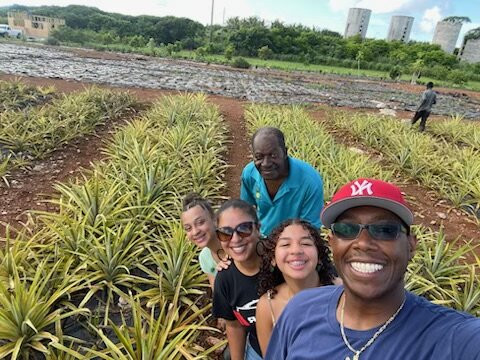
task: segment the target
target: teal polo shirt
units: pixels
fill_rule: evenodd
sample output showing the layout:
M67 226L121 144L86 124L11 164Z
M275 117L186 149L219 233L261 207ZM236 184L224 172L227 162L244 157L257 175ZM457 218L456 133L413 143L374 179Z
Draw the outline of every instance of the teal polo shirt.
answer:
M263 236L268 236L275 227L285 220L293 218L299 218L308 221L317 228L321 227L320 217L320 213L323 207L323 181L321 176L318 171L309 164L303 161L288 156L289 166L289 172L288 176L281 185L274 199L271 199L263 178L252 161L242 170L240 198L255 206L257 210L257 215L261 224L261 232Z

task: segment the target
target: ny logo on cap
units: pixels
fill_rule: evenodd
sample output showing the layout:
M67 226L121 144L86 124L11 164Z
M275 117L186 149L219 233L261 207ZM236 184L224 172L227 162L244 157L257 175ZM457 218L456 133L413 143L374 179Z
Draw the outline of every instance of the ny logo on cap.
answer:
M354 196L363 195L364 191L366 191L368 195L372 195L373 193L372 188L371 190L372 184L372 183L366 180L362 180L364 181L360 184L357 180L350 186L352 191L351 196Z

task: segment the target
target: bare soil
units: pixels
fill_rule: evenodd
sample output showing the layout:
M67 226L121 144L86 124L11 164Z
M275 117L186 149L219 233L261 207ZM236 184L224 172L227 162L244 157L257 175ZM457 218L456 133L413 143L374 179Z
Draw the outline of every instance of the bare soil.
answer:
M460 235L464 240L477 239L480 237L480 227L475 223L473 218L464 212L454 208L449 202L438 197L435 191L427 189L421 186L406 173L396 172L396 184L400 187L413 211L415 215L415 222L429 227L435 230L444 229L447 239L451 241ZM336 141L350 148L352 147L360 150L373 158L381 158L381 154L372 149L367 147L350 135L344 132L340 133L331 131ZM326 115L326 110L317 110L309 112L313 118L327 126L331 126ZM406 118L411 117L411 113L403 112L397 115ZM441 216L447 217L442 220ZM438 119L442 117L433 117ZM433 121L429 117L429 121Z
M55 206L45 201L56 195L54 185L59 182L73 181L91 168L92 163L103 158L101 149L109 140L117 127L132 119L136 114L132 113L97 128L95 134L82 137L50 154L47 158L33 162L28 170L16 170L8 176L9 187L0 183L0 238L5 235L5 226L21 228L23 223L27 222L29 211L56 211ZM417 222L437 230L443 225L449 241L460 235L464 240L480 238L480 229L468 216L454 209L446 201L439 199L435 193L421 186L404 174L399 174L398 182L415 212ZM209 96L209 101L217 105L229 128L231 141L228 145L227 162L230 166L226 173L227 188L224 196L229 197L239 197L240 177L243 167L250 161L249 140L245 126L244 107L247 103L240 100L218 96ZM81 82L42 78L22 77L21 80L29 84L43 86L54 85L59 93L66 93L81 90L87 86ZM136 88L122 88L132 92L146 105L164 96L178 93L173 91ZM347 134L336 134L336 140L348 146L353 146L373 156L378 156L374 150L367 148ZM329 126L326 111L330 107L323 105L310 111L313 118ZM99 53L77 49L76 53L81 56L95 57L104 59L113 58L118 55L107 53ZM386 83L388 87L419 93L424 87L405 84ZM211 333L199 340L202 345L209 346L211 337L222 338L217 333ZM398 111L396 116L400 119L411 118L412 114L407 111ZM461 91L457 95L462 97L465 92L470 96L480 98L480 93ZM353 112L377 112L372 109L342 109ZM0 75L0 80L8 80L19 79L19 76ZM275 71L274 76L301 76ZM440 219L437 213L446 214L446 219ZM443 117L432 117L430 122ZM99 85L106 88L119 89L111 87ZM451 93L452 89L444 89ZM221 354L216 355L221 359Z
M28 170L16 170L8 177L9 187L4 184L0 184L0 223L0 236L5 234L5 224L17 229L28 220L29 211L55 211L55 207L47 202L55 193L54 185L58 182L71 181L89 169L92 163L103 158L102 148L115 131L115 127L124 123L134 117L133 113L128 116L110 122L97 128L96 134L82 137L54 152L45 159L34 161ZM416 214L417 222L436 229L443 225L448 238L453 239L459 235L465 239L480 238L480 229L468 216L452 208L449 203L438 198L434 192L419 185L404 174L400 174L399 183L402 189L406 194ZM209 96L209 101L217 105L229 128L232 141L228 144L227 163L231 165L226 174L227 191L225 197L239 197L241 170L250 161L249 142L246 130L243 112L246 102L240 100L218 96ZM52 79L24 77L20 80L33 85L54 85L61 94L84 89L86 85L80 82ZM125 88L137 96L139 100L147 104L160 98L177 92L153 89ZM371 153L371 149L366 148L351 137L343 134L336 139L348 146L354 146ZM319 121L329 124L324 110L311 111L312 116ZM398 118L410 118L412 114L405 111L396 113ZM18 77L0 74L0 80L11 80ZM437 213L446 214L446 219L440 219ZM411 91L418 91L417 87L412 86ZM376 110L366 109L360 111L371 112ZM348 111L359 111L358 109L344 109ZM432 117L431 122L442 117ZM322 105L321 109L328 109L328 106ZM390 82L389 86L399 86Z

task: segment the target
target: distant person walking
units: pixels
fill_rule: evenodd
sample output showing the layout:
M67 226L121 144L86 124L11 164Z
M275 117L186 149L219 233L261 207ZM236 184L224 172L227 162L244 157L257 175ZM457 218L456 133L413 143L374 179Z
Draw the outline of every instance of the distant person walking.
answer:
M433 105L436 104L436 93L433 89L433 82L427 82L426 89L423 93L421 98L421 102L413 118L412 119L411 124L413 125L421 118L419 129L422 133L425 130L426 122L430 114Z

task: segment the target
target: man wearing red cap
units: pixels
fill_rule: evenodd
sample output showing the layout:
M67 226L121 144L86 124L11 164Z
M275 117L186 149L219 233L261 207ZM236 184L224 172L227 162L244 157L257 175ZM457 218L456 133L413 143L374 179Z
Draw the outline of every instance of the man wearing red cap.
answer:
M302 291L289 302L273 331L265 359L339 359L352 360L361 359L416 360L439 359L480 359L480 319L432 303L404 289L404 276L409 260L413 257L416 245L416 238L410 234L410 227L413 223L413 214L405 202L399 189L391 184L379 180L367 179L358 179L342 187L334 196L330 204L322 211L321 218L323 224L331 230L329 240L337 270L343 281L343 286L328 286Z

